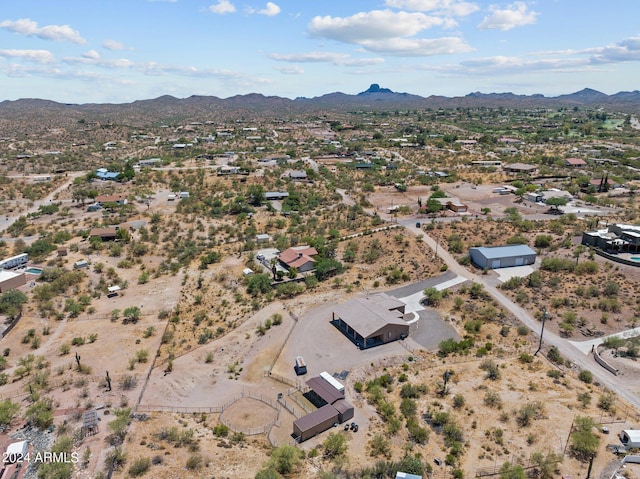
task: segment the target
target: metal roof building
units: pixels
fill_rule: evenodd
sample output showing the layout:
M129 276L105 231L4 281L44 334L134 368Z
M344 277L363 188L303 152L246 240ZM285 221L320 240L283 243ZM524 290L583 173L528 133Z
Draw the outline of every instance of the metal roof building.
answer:
M332 323L360 348L364 349L407 337L409 333L409 325L403 319L405 304L386 294L382 293L363 298L355 298L335 307L333 311Z
M483 269L492 269L517 266L530 265L535 263L536 256L536 252L526 245L518 244L520 245L514 245L487 247L470 248L469 251L470 258L475 265Z
M321 376L317 376L309 379L306 383L311 389L310 393L305 394L319 409L298 419L293 424L293 429L294 435L298 441L302 442L332 427L337 424L347 421L354 417L354 407L344 399L344 391L336 387L334 383ZM339 387L341 384L335 381Z
M332 405L328 404L313 412L302 417L294 421L293 426L294 435L297 437L300 442L304 441L332 427L333 425L338 423L338 419L339 413Z

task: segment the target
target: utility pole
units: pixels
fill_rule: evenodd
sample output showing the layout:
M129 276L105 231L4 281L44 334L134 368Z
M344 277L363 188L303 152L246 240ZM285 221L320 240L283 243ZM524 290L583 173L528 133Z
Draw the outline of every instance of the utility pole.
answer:
M542 323L539 344L538 348L534 354L535 357L541 349L542 348L543 336L544 331L545 323L548 317L548 312L547 314L546 308L543 308Z

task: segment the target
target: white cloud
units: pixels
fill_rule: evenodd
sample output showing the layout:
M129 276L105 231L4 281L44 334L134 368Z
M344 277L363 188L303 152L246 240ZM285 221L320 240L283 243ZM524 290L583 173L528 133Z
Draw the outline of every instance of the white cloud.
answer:
M528 11L527 5L523 2L515 2L502 10L495 5L490 7L490 15L486 16L478 26L479 29L497 29L505 31L521 26L535 24L538 12Z
M90 59L96 60L100 58L100 54L95 50L92 49L82 54L82 57Z
M115 51L119 51L126 50L127 48L123 43L115 40L108 39L103 42L102 46L107 49L110 50Z
M457 37L442 37L444 38L426 39L412 39L398 38L381 41L367 41L361 43L363 47L370 51L381 54L406 57L417 56L425 56L442 55L464 53L475 50L463 40Z
M481 9L477 4L458 0L386 0L385 5L393 8L410 10L414 11L433 12L437 14L457 16L460 17L469 15Z
M455 25L455 22L434 16L428 16L422 13L393 12L389 10L375 10L368 12L362 12L345 18L328 16L320 17L314 17L308 25L308 30L311 35L317 37L323 37L347 43L360 43L364 41L380 41L393 38L412 36L422 31L435 26L449 27Z
M78 44L87 44L86 40L82 38L78 32L67 25L48 25L40 28L35 21L26 18L15 21L7 20L0 22L0 28L4 28L15 33L26 36L34 36L45 40L64 41L69 41Z
M306 52L308 53L294 54L272 54L268 56L274 60L295 63L329 63L338 66L362 66L378 64L385 61L381 58L373 58L357 59L348 54L328 52Z
M590 59L592 63L614 63L636 61L640 61L640 37L630 37L615 44L588 50L592 55Z
M272 2L267 2L267 3L264 9L259 10L257 13L268 16L274 16L278 15L281 11L281 8L276 4Z
M212 13L223 15L229 13L234 13L236 10L235 6L228 0L219 0L217 4L211 5L207 9Z
M0 57L22 59L39 63L55 63L55 59L52 53L46 50L30 50L8 49L0 49Z
M283 74L292 75L297 75L304 74L304 71L301 67L293 65L295 66L279 66L275 67L275 71L276 70Z

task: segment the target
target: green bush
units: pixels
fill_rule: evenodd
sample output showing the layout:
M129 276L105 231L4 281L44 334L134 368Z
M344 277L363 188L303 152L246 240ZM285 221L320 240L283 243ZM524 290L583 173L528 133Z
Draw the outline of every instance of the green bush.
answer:
M130 466L128 470L128 474L132 477L136 477L144 475L149 469L151 465L151 460L148 458L136 458Z

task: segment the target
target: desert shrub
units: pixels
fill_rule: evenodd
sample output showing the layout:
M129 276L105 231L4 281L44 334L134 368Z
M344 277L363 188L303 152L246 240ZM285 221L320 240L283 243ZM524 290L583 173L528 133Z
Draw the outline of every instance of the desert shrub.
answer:
M192 454L188 459L186 463L186 468L189 470L196 470L201 468L204 462L204 458L199 454Z
M489 359L485 359L480 365L480 369L484 370L487 374L487 379L494 380L498 380L501 376L499 366L493 361Z
M593 374L588 370L581 370L578 377L581 381L587 384L591 384L593 380Z
M136 458L129 467L128 472L129 476L136 477L144 475L149 469L151 465L151 460L148 458Z

